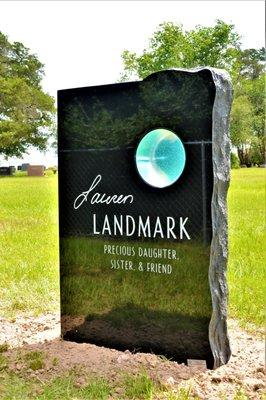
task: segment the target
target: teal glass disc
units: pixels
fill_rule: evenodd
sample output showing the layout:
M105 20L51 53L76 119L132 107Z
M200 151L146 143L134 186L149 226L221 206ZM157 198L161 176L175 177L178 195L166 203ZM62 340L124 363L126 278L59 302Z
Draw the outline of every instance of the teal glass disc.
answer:
M186 161L186 156L185 149L182 142L174 132L166 129L159 128L151 131L146 134L139 143L136 153L136 166L140 176L145 182L154 187L163 188L171 185L179 179L184 169Z

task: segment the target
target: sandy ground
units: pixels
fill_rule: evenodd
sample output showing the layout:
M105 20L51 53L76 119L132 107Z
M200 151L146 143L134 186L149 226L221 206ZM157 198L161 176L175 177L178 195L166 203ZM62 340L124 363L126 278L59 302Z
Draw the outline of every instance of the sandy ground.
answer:
M229 330L232 353L231 361L225 366L221 367L214 371L207 371L201 368L191 367L165 360L152 354L137 353L133 354L128 351L123 352L89 344L79 344L71 342L60 341L60 333L59 314L48 314L37 318L33 317L18 317L14 322L0 317L0 343L9 343L9 350L4 354L9 358L11 367L15 370L22 368L17 359L18 347L20 351L41 350L46 354L45 368L37 371L28 371L29 376L36 376L43 380L47 380L76 366L81 366L87 373L97 376L101 376L114 381L121 371L125 372L136 373L143 367L153 379L171 387L174 389L181 386L193 388L191 393L203 399L217 399L222 395L227 399L233 399L234 395L240 388L252 399L262 399L265 393L264 348L264 342L261 336L251 335L239 327L236 321L229 320ZM54 360L55 356L58 361L55 366Z

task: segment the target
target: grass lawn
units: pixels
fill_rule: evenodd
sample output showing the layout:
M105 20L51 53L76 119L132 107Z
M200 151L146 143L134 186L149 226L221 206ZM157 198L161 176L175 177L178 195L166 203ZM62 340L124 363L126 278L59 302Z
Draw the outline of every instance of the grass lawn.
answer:
M40 314L59 310L58 228L57 213L57 176L52 175L41 178L30 178L22 175L18 177L0 178L0 252L1 256L0 273L0 315L11 318L19 314ZM230 253L228 275L230 293L229 312L231 317L235 317L246 327L251 323L263 327L263 317L265 282L264 251L264 198L265 170L257 168L236 170L232 171L232 181L229 193L229 215ZM45 353L33 351L26 354L17 352L18 362L23 366L22 370L13 370L10 366L10 360L4 355L7 348L4 344L0 347L0 399L33 399L46 400L77 399L106 400L110 398L117 399L122 398L116 391L121 390L126 399L159 400L186 400L199 399L188 389L181 389L177 392L161 385L143 370L136 375L118 375L115 381L100 377L91 376L84 368L75 368L63 373L57 373L50 381L42 381L41 375L31 376L31 371L42 371L47 362ZM71 268L77 246L83 245L78 241L65 249L70 252L65 255ZM249 400L240 387L234 396L234 400ZM197 313L197 303L189 311ZM58 361L55 355L53 362L55 369ZM84 267L88 254L84 252ZM84 305L82 301L76 303L80 308ZM117 301L118 290L114 296L113 301ZM78 384L82 378L83 385ZM203 306L202 313L206 311Z
M228 271L228 277L230 294L229 301L229 307L230 316L238 319L242 325L248 327L250 322L264 328L266 283L265 246L266 241L265 232L265 169L261 168L254 168L250 169L244 168L245 169L232 170L231 179L231 183L228 200L229 202L229 243L230 247Z
M42 178L21 176L0 179L0 252L1 256L0 281L1 315L8 317L14 317L19 313L37 314L59 310L58 240L57 213L57 176L51 175ZM265 170L259 168L232 170L232 180L229 195L229 227L230 253L228 275L230 294L230 315L237 318L245 325L251 322L259 326L263 325L264 294L265 270L263 262L264 258L264 196Z
M57 176L29 177L22 175L18 177L1 177L0 182L0 252L1 256L0 275L0 315L12 317L19 313L38 314L51 311L58 310L59 305L58 240L57 203Z

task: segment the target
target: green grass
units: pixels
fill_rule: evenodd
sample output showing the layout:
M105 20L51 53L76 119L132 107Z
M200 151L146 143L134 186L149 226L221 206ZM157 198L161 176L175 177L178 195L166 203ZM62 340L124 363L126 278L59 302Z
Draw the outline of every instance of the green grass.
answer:
M231 185L229 192L229 254L228 277L230 295L229 300L230 312L230 316L238 319L242 325L248 327L250 322L263 328L265 319L265 302L266 284L265 251L266 247L265 226L265 169L260 168L232 170Z
M7 369L7 361L6 357L2 354L0 354L0 371L2 371L6 369Z
M0 281L1 315L12 317L19 313L37 314L59 310L58 242L57 235L57 176L52 175L44 178L29 178L24 176L0 179L0 250L1 258ZM265 170L259 169L242 169L232 171L232 181L229 193L229 227L230 253L228 275L230 294L230 316L236 317L245 326L251 322L259 326L263 326L263 316L265 285L264 248L264 198ZM9 349L5 343L0 348L0 399L9 400L66 400L75 399L106 400L111 398L116 400L129 399L158 400L196 400L190 389L181 389L177 392L160 386L143 371L136 375L117 377L115 381L87 376L83 370L87 381L80 388L77 384L78 371L71 371L58 376L47 382L27 375L27 369L37 370L45 366L45 354L35 351L20 356L25 367L22 371L13 372L9 367L9 361L4 353ZM235 393L234 400L245 400L249 397L240 389ZM55 356L52 363L55 367L59 361ZM84 261L82 265L86 265L87 252L84 252ZM221 395L220 400L227 398Z
M44 354L43 352L37 351L33 351L26 353L25 358L26 363L28 368L34 371L41 369L43 369L45 365Z
M95 379L88 382L83 388L77 388L75 385L75 375L70 373L65 376L60 376L56 378L48 384L44 384L40 394L34 397L37 400L62 400L60 399L68 400L79 399L102 400L107 400L111 392L111 387L106 379L100 378Z
M81 375L86 382L82 385L77 384L80 374L74 369L47 381L43 381L37 378L31 378L20 373L16 373L9 370L7 365L4 370L0 371L0 399L7 400L112 400L199 400L199 397L193 395L193 391L190 387L177 389L173 390L157 383L144 371L140 372L135 375L117 376L117 379L110 381L104 378L97 378L87 375L84 369ZM248 400L249 398L241 388L235 392L233 400ZM228 399L226 395L221 394L217 396L217 400L223 400Z
M0 252L1 256L0 279L0 314L9 317L13 317L20 313L37 314L50 311L58 310L59 294L58 251L57 200L57 176L52 175L48 177L13 177L0 179Z
M9 348L9 347L8 343L1 343L0 346L0 353L6 352Z
M50 175L42 178L22 176L0 179L0 250L1 258L0 281L1 315L14 318L18 313L38 314L59 310L58 237L57 214L57 175ZM264 191L265 181L265 170L261 168L232 170L232 180L229 192L229 234L230 252L228 272L228 277L230 293L229 309L230 315L237 318L244 324L253 323L259 326L263 326L264 318L265 269L264 265L265 251L264 227L265 203Z
M131 375L126 376L124 380L123 385L125 388L125 395L128 399L141 400L141 399L145 400L149 400L153 398L154 391L155 392L159 392L160 388L156 388L156 386L152 380L145 371L144 371L135 376Z
M42 381L36 378L30 378L20 373L16 373L12 371L5 370L4 372L0 372L0 399L11 400L64 400L107 400L110 396L113 390L111 386L107 380L102 378L87 378L87 381L84 386L80 387L76 384L78 376L75 370L71 370L48 381Z

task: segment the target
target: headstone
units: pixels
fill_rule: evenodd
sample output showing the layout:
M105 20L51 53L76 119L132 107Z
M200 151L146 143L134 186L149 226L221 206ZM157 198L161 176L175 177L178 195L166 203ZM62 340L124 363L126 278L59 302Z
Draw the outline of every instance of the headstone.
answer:
M28 168L30 164L28 163L22 163L21 167L21 171L25 171L23 172L27 171Z
M227 261L227 226L226 195L229 182L230 158L230 142L228 134L228 124L232 93L229 77L224 71L204 68L196 70L168 70L152 74L142 81L64 90L58 92L59 208L60 240L61 320L63 339L79 342L89 342L114 348L148 352L164 355L181 362L189 360L205 360L209 369L227 363L230 356L226 319L227 287L225 274Z
M13 175L13 171L12 167L8 166L4 166L0 167L0 176L9 176Z
M29 165L27 169L27 172L28 176L44 176L44 166L42 165Z

